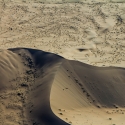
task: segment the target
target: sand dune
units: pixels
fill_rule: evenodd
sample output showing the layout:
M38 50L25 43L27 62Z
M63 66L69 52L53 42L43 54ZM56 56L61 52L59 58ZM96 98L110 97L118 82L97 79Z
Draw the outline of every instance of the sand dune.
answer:
M51 91L51 104L53 111L54 112L55 112L57 116L70 123L72 123L72 125L77 125L75 124L82 125L80 124L91 125L124 125L125 121L124 119L125 115L124 116L125 110L125 96L124 98L125 90L125 85L124 80L125 82L124 73L125 75L125 70L124 68L112 67L99 67L93 66L76 61L73 61L65 60L56 74Z
M0 102L1 100L0 106L1 114L0 119L1 125L18 125L18 124L22 125L26 124L31 125L57 125L55 124L62 125L69 125L60 119L55 116L51 110L49 102L50 91L56 71L61 63L62 58L53 54L47 53L42 51L30 49L10 49L8 50L4 50L0 52L1 57L2 57L0 61L1 61L0 72L1 72L0 77L0 98L1 96Z
M1 50L0 55L0 110L0 124L3 125L66 125L70 124L75 125L98 125L96 124L105 125L114 125L112 124L124 125L125 109L125 77L124 79L125 70L124 68L108 67L98 67L79 62L78 61L68 60L57 55L39 50L32 49L26 48L12 48L14 49Z
M124 0L0 0L0 49L6 49L11 48L22 47L38 49L57 54L62 56L68 59L77 60L91 65L98 66L110 66L125 67L124 59L125 55L125 47L124 36L125 28L124 30L125 24L125 15L124 13L125 9L125 5ZM78 48L85 49L87 51L78 51Z

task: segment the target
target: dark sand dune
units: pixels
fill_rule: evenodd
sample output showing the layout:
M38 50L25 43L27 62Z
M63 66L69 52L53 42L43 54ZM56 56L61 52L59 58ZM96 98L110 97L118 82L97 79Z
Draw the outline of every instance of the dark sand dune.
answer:
M58 117L58 114L63 115L62 111L66 112L68 110L93 107L101 109L104 108L116 108L116 109L125 107L125 76L125 68L105 67L96 67L75 61L65 59L57 55L38 50L26 48L13 48L15 49L2 50L0 53L0 110L2 115L0 115L0 121L2 125L67 125L73 122L66 120L64 121Z

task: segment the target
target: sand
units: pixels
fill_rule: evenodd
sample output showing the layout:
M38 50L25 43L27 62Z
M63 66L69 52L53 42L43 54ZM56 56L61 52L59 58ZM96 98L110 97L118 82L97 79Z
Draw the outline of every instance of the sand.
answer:
M124 11L125 5L124 0L81 0L77 1L73 0L56 0L52 1L48 0L29 0L31 1L25 0L1 0L0 5L0 18L1 16L0 25L0 48L5 49L19 47L24 47L38 49L45 51L54 53L62 56L68 59L81 61L82 62L96 66L110 66L125 67L124 59L125 55L124 50L125 50L124 41L124 34L125 16ZM85 49L85 51L80 51L77 49Z
M55 77L52 88L51 93L51 103L53 111L57 114L57 116L61 118L71 124L74 125L78 124L79 125L111 125L115 124L124 125L125 121L124 119L125 115L125 99L123 95L125 87L124 80L124 68L108 67L97 67L89 65L84 64L76 61L71 61L67 60L69 61L64 62L58 71Z
M66 125L70 124L75 125L124 125L125 123L124 116L125 118L125 99L124 95L125 85L124 71L125 65L124 61L125 61L124 29L125 25L125 5L124 0L52 0L0 0L0 113L0 125Z
M22 48L12 48L14 49L1 50L0 55L0 72L1 70L0 79L0 109L1 113L0 118L1 125L62 125L66 125L70 124L74 125L78 124L79 125L83 124L92 125L100 124L105 125L116 124L123 125L125 121L124 119L125 115L125 86L124 79L125 70L124 68L114 67L98 67L89 65L78 61L68 60L60 56L50 53L39 50L34 49Z

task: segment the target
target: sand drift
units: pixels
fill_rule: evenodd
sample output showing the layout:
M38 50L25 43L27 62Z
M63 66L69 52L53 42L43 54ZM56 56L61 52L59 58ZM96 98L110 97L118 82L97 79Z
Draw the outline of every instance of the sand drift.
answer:
M64 114L70 110L76 111L79 109L85 109L91 108L94 110L112 109L115 110L122 109L122 114L124 114L125 102L125 69L116 67L99 67L93 66L76 61L68 60L57 55L39 50L32 49L26 48L12 48L14 49L2 50L0 52L0 113L0 124L3 125L63 125L76 124L72 120L72 118L69 122L68 114L64 119ZM84 115L84 112L80 113ZM84 121L80 123L84 124Z

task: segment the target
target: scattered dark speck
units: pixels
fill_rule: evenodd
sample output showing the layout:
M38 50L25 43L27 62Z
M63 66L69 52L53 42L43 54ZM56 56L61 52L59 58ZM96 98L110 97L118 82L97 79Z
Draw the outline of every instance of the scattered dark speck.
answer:
M83 49L81 48L77 50L81 51L79 52L85 51L88 49Z
M19 93L16 95L20 96L22 94Z

